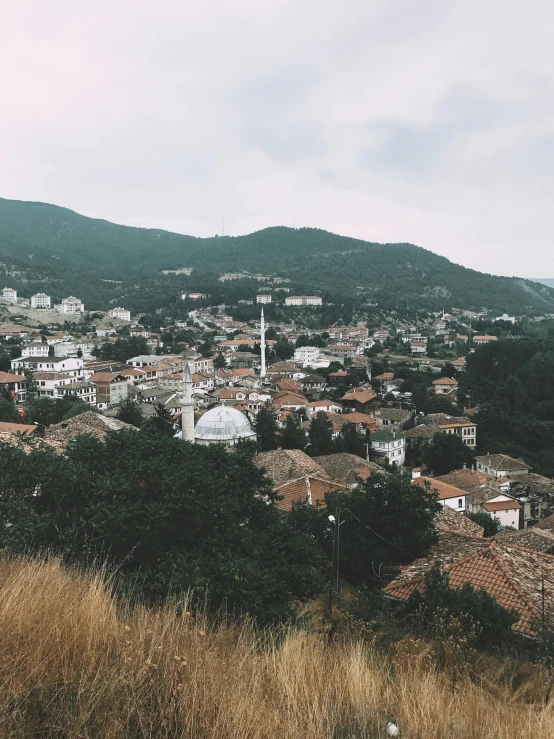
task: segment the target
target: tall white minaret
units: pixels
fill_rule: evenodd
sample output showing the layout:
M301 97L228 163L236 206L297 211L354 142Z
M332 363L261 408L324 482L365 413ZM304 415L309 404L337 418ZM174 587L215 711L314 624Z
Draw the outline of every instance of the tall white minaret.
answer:
M265 352L266 348L265 339L265 321L264 316L263 307L262 305L261 312L261 324L260 328L261 332L261 342L260 346L261 350L261 366L260 377L265 379L266 373L266 359Z
M193 382L188 360L184 366L183 377L183 389L181 406L182 414L182 439L194 443L194 402L192 396Z

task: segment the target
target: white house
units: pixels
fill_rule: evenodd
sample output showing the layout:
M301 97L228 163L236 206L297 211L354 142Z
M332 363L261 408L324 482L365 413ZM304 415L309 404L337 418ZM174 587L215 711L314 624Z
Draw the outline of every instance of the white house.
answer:
M412 482L422 487L429 486L429 491L437 493L439 501L443 506L447 506L462 513L469 509L468 492L437 479L416 474Z
M70 314L76 314L84 312L84 304L78 299L72 296L62 299L61 303L54 306L56 311L61 313Z
M405 440L403 436L395 431L383 430L371 434L370 437L372 451L378 455L387 458L390 464L399 467L403 465L405 460Z
M94 347L93 343L86 341L78 341L69 339L64 341L59 342L54 345L54 353L56 357L82 357L88 359L92 358L92 351Z
M488 455L475 457L477 465L477 470L484 472L498 478L506 477L523 476L528 474L532 468L520 459L515 459L503 454Z
M309 365L313 362L319 357L320 353L320 348L311 346L303 346L295 349L294 356L295 361L301 361L304 366Z
M96 327L96 335L99 337L105 337L113 335L117 333L116 329L111 326L101 325ZM131 333L131 335L137 335Z
M267 304L272 302L272 295L270 294L258 294L256 297L256 302L259 304Z
M11 288L6 287L2 289L1 297L4 301L13 303L17 303L17 291Z
M512 527L519 530L520 512L522 508L521 504L515 499L505 495L500 495L481 504L482 508L493 517L497 517L503 527Z
M457 381L451 378L447 377L442 377L433 381L432 384L433 390L435 394L439 395L439 394L455 396L457 392L459 387Z
M502 321L512 323L510 324L515 324L516 320L517 319L513 316L509 316L508 314L504 313L503 315L496 318L493 320L496 322Z
M320 412L333 413L337 414L341 413L343 409L342 406L334 401L326 399L321 399L309 403L306 407L307 416L310 418Z
M111 317L126 321L131 321L131 314L129 310L124 309L120 307L116 307L109 311L109 314Z
M318 296L289 296L285 298L285 305L290 306L322 306L322 298Z
M44 372L40 371L33 374L33 378L36 384L36 388L37 394L42 397L58 398L58 388L78 382L76 378L68 373L58 372Z
M51 309L51 297L43 293L37 293L30 298L30 302L31 308L36 309Z
M21 354L22 357L48 357L50 348L47 343L41 343L37 342L28 344L22 347Z
M29 370L33 372L47 372L66 373L78 378L84 378L85 373L83 359L75 357L47 357L33 358L22 357L10 361L12 369L16 369Z

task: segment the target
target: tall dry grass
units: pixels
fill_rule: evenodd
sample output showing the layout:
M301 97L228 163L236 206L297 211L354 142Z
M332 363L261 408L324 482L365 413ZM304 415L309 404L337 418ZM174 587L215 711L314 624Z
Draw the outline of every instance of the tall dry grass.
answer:
M533 689L517 694L501 674L493 675L489 668L486 688L463 678L453 684L450 673L436 670L424 645L408 642L387 656L361 640L349 639L327 645L323 635L292 630L284 634L257 634L252 628L221 624L213 626L173 607L157 610L117 605L101 575L88 575L66 569L57 561L42 562L5 559L0 562L0 737L110 737L181 737L189 739L355 739L384 737L388 720L396 721L405 739L531 739L554 739L554 705Z

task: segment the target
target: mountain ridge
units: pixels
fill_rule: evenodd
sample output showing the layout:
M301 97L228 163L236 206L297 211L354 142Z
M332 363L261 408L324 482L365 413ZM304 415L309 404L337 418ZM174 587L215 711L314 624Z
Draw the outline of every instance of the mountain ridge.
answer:
M517 313L554 311L554 290L531 280L488 275L456 264L422 247L407 243L381 244L310 228L296 229L276 226L242 236L218 236L203 238L156 229L127 226L81 215L67 208L38 202L0 199L0 274L25 296L42 289L59 298L75 292L92 308L104 308L117 301L135 310L141 309L141 298L151 309L155 295L165 303L182 289L222 290L221 285L214 287L220 275L226 272L262 273L289 279L294 289L316 291L330 300L373 301L388 307L407 302L417 308L430 310L442 307L486 308ZM176 270L186 267L194 269L192 275L162 275L163 270Z

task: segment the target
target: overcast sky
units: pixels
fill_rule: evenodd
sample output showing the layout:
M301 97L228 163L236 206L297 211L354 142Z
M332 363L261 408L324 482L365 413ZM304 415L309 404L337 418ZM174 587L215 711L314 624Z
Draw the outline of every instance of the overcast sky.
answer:
M314 226L372 241L415 243L478 270L507 275L554 277L554 6L546 0L340 0L214 0L202 3L189 0L95 0L89 4L72 0L5 1L0 24L0 197L51 202L88 215L126 224L162 228L205 237L221 231L224 216L226 234L239 235L272 225Z

